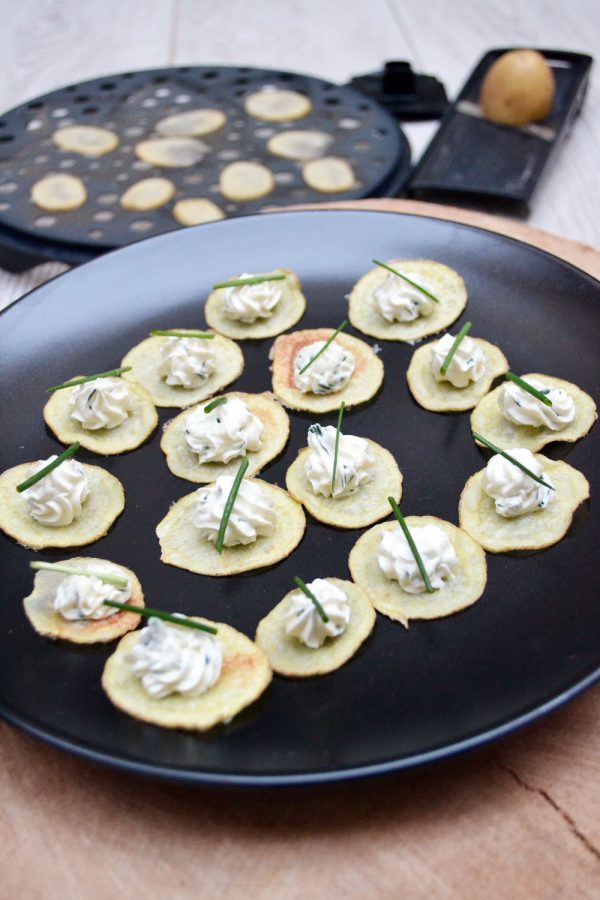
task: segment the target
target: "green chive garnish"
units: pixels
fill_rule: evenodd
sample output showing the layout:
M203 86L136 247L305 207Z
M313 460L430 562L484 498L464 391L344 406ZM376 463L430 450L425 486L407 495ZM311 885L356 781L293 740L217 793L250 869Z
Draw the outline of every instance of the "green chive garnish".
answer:
M52 392L75 386L100 378L115 376L119 376L124 372L131 370L132 366L127 366L79 378L48 388L46 392Z
M157 329L150 332L150 336L161 336L183 338L214 339L216 335L212 333L197 331L158 330Z
M439 300L425 288L412 280L397 270L385 263L375 259L371 261L379 266L384 268L396 275L420 291L431 300L439 304Z
M219 630L211 626L205 625L190 619L172 615L163 611L154 609L147 607L140 607L130 604L106 599L103 604L120 610L133 612L147 618L157 618L167 622L185 627L191 628L212 634L217 634Z
M120 589L125 589L128 585L128 580L126 577L113 574L104 574L104 573L86 570L57 563L36 562L30 562L30 567L35 570L43 570L54 571L70 575L76 575L88 577L95 577L107 584L111 585Z
M245 278L233 279L229 281L217 283L213 284L213 290L232 287L257 284L265 282L284 280L287 276L284 274L274 274L272 275L263 275L249 276Z
M227 402L228 397L222 397L212 400L208 405L204 407L204 413L207 414L219 406Z
M334 495L335 480L337 469L337 463L341 428L345 407L345 402L342 400L340 407L338 417L335 440L332 476L332 499Z
M461 342L470 330L472 326L472 322L468 321L463 326L455 338L440 368L440 372L443 376L446 374L452 359Z
M388 500L391 506L395 516L405 536L418 567L428 593L433 593L434 589L431 584L430 580L413 538L410 532L403 516L394 498L390 496Z
M322 606L316 597L302 580L302 579L295 575L294 582L312 602L316 609L320 617L324 623L328 623L329 619Z
M54 460L33 475L25 481L15 487L17 492L21 493L39 481L57 467L64 461L75 454L80 448L80 442L75 442L66 449Z
M246 458L241 462L233 483L227 500L224 509L215 545L217 552L221 553L223 549L226 530L229 519L242 481L250 461Z
M334 340L339 333L347 326L348 322L347 320L344 320L338 327L333 334L327 341L324 345L309 361L299 372L298 374L303 374L315 361L327 348Z
M500 455L506 459L521 470L535 481L548 489L555 490L553 486L547 483L541 478L533 473L529 469L508 453L494 445L494 444L481 435L475 432L472 432L474 439L484 445L495 453Z
M535 388L530 384L519 377L510 371L505 374L505 378L515 383L524 390L548 406L552 406L552 401L543 393Z

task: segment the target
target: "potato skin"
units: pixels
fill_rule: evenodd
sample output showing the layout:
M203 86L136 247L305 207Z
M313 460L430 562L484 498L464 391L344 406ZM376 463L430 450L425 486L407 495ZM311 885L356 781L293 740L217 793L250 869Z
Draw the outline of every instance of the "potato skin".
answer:
M485 118L495 123L511 126L519 126L538 121L546 117L551 110L555 91L555 82L553 74L543 55L534 50L514 50L501 55L492 65L486 75L481 88L480 103Z

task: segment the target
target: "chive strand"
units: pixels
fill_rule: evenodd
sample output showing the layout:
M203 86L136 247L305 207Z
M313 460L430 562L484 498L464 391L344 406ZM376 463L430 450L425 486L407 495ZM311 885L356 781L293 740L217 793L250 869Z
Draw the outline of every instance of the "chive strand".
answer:
M443 376L446 374L453 357L462 341L472 328L472 321L467 321L456 336L440 368L440 372Z
M56 468L67 459L75 454L80 448L80 442L75 442L67 448L54 460L33 475L25 481L16 486L16 491L20 493L32 486Z
M216 337L215 333L189 330L190 331L166 330L155 329L150 332L150 336L159 336L183 338L212 339Z
M124 611L132 612L146 618L155 618L180 626L191 628L212 634L217 634L219 630L212 626L204 625L191 619L170 614L163 611L147 607L139 607L132 604L124 603L106 599L102 604Z
M551 490L556 490L553 486L544 481L541 477L537 476L530 470L516 459L508 453L495 445L490 441L481 435L475 432L472 432L474 439L482 444L495 453L500 455L506 459L530 477L536 482L545 487Z
M226 531L230 516L242 481L249 464L248 458L245 458L241 463L232 485L230 492L225 505L215 545L217 552L221 553L223 549Z
M284 274L274 274L272 275L262 275L250 276L246 278L233 279L229 281L217 283L213 284L213 290L232 287L257 284L267 282L285 280L287 276Z
M337 465L341 427L345 409L345 401L342 401L340 407L338 417L335 439L334 453L332 473L332 480L331 484L332 498L334 497L335 481L337 470Z
M316 597L301 578L295 576L293 580L306 596L311 600L324 624L330 621L322 606Z
M131 370L132 366L127 366L79 378L48 388L46 392L53 392L92 381L96 379L115 376L119 376L124 372Z
M423 562L410 531L402 514L394 498L390 496L388 500L391 506L395 516L405 536L418 567L428 593L433 593L434 589L432 586Z
M51 563L36 561L30 563L30 567L35 570L53 571L68 575L75 575L89 577L95 577L105 583L121 589L126 588L129 583L126 577L88 570L81 569L58 563Z
M505 378L513 382L546 405L552 407L552 401L547 396L527 382L510 371L505 374Z
M347 325L349 321L344 320L338 327L324 345L306 364L299 372L300 375L304 373L326 349L334 341L337 336Z
M203 408L204 413L207 414L213 411L217 407L226 403L228 398L226 397L221 397L213 400Z
M385 263L374 258L371 262L389 271L393 274L399 277L412 286L423 293L423 294L436 303L440 303L439 299L437 298L425 288L412 280L402 273Z

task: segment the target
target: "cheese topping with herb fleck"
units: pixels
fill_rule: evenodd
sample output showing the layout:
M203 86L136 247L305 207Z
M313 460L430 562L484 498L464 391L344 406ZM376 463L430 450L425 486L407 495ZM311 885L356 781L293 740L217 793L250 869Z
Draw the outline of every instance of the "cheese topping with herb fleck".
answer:
M223 312L228 318L249 324L253 323L260 319L267 319L272 316L273 312L283 295L280 281L265 281L259 283L233 286L224 289L225 293L223 307ZM239 280L254 277L246 273L239 276Z
M224 546L230 547L235 545L252 543L260 536L272 536L275 526L275 513L272 502L268 498L260 485L248 480L242 480L225 530ZM200 537L215 543L218 535L224 511L234 480L231 476L220 476L214 484L199 489L196 493L197 500L192 515L193 524L199 529Z
M138 641L127 655L126 660L148 694L152 699L161 699L175 693L197 696L205 692L216 683L221 673L223 652L221 643L215 636L185 627L180 627L151 617L147 625L140 633Z
M118 612L115 608L105 605L104 600L111 600L122 603L127 603L131 596L131 586L121 590L103 581L94 575L69 575L60 582L53 603L53 609L66 619L71 620L97 620L106 618Z
M315 424L309 427L307 441L311 451L306 462L306 475L311 485L314 494L329 497L338 497L355 492L363 485L371 481L375 474L376 461L367 441L360 437L340 434L339 439L334 491L332 495L332 484L336 431L336 427Z
M550 387L536 380L529 380L528 384L548 397L552 405L547 405L512 381L505 382L499 394L499 402L501 410L505 417L516 424L537 427L546 427L553 431L558 431L573 421L575 414L575 405L571 396L561 388Z
M390 272L380 285L374 290L373 295L376 305L384 319L389 322L399 321L404 322L412 321L420 317L427 317L433 312L434 302L424 293L397 275ZM401 273L418 285L433 293L433 288L427 283L420 274L407 271Z
M453 345L455 337L450 334L446 334L432 346L431 350L430 363L431 372L437 382L448 381L455 387L460 388L466 387L472 382L477 382L486 372L486 360L485 355L477 343L467 336L462 339L454 353L445 374L442 374L441 369L449 352Z
M342 390L349 380L355 370L355 358L353 354L334 340L326 348L302 374L301 370L322 350L327 341L317 341L303 347L296 356L294 362L294 386L303 393L313 393L319 395L328 394Z
M81 424L82 428L89 430L112 429L121 424L128 416L132 409L132 405L127 383L118 377L109 377L96 379L74 387L69 397L70 417Z
M21 495L26 500L31 516L43 525L58 527L69 525L81 515L83 504L89 493L89 489L87 476L81 465L73 459L65 459L63 462L30 487L24 490ZM31 477L56 459L58 455L53 455L45 460L37 461L26 474Z
M381 569L388 579L396 579L404 591L411 594L417 594L426 592L426 586L408 542L400 526L398 525L393 529L382 533L379 546L378 562ZM459 559L451 542L444 531L436 525L428 524L422 527L411 528L410 532L430 581L431 585L434 589L442 589L446 583L454 578L452 571Z
M291 595L289 607L284 616L286 634L290 637L294 637L311 649L315 649L321 646L327 638L336 638L344 632L349 622L351 613L348 598L340 588L324 579L316 579L306 586L313 593L329 621L324 622L319 612L310 598L299 589Z
M501 517L509 518L544 509L550 501L554 491L540 484L504 457L497 453L487 462L484 478L484 489L487 495L495 500L495 510ZM510 455L536 475L552 486L552 481L546 476L542 465L534 456L530 450L523 448L518 448L510 450Z
M227 463L236 457L245 456L248 451L258 451L262 445L261 437L265 427L260 419L251 412L243 400L233 397L206 414L202 406L197 408L185 418L184 430L186 441L192 451L198 454L199 463L214 462Z
M188 338L168 337L163 339L161 362L159 368L159 375L166 380L166 384L192 389L202 386L216 369L214 358L214 353L210 346L210 341L196 338Z

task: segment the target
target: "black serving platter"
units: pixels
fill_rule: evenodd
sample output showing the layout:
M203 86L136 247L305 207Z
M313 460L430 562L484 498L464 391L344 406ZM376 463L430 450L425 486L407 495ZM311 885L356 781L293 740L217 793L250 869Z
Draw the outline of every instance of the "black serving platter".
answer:
M533 720L574 696L600 678L600 615L597 552L600 523L595 487L600 431L597 427L574 446L556 444L547 452L566 458L592 481L592 501L581 507L565 540L541 553L488 556L489 581L482 599L472 608L444 620L411 624L409 631L379 615L371 638L345 667L327 676L304 681L276 678L262 698L230 723L203 735L169 731L138 722L115 709L100 689L100 675L111 647L78 647L37 636L23 614L21 600L32 588L32 559L59 560L78 553L31 552L0 534L0 555L3 566L3 601L0 613L0 711L6 719L57 747L125 770L189 782L255 785L303 784L383 773L426 763L478 745ZM43 427L45 388L77 373L108 370L153 327L198 327L203 325L202 302L213 282L240 271L260 271L283 265L298 271L309 306L300 327L335 326L346 316L348 291L375 258L428 257L455 267L466 280L470 298L464 317L474 321L473 333L499 344L516 372L541 371L567 378L598 397L600 382L600 285L581 271L539 250L495 234L451 222L379 212L311 211L234 219L154 238L111 253L54 280L8 308L0 317L0 362L4 399L0 445L4 467L58 452L59 444ZM252 636L258 622L291 587L293 575L348 577L347 556L361 531L341 532L309 520L305 538L289 559L266 571L221 580L199 576L161 564L154 529L172 502L195 488L168 473L156 434L141 449L103 461L83 450L80 459L102 464L124 482L127 508L108 535L84 551L129 565L141 578L148 604L225 621ZM458 498L467 477L482 466L486 458L471 440L468 414L437 415L417 407L407 391L405 373L413 347L380 341L386 380L372 403L347 412L345 431L374 438L394 453L404 474L404 514L433 514L456 523ZM247 391L270 389L268 341L242 343L247 366L235 386ZM282 486L286 468L304 443L311 416L291 413L291 440L284 454L261 475ZM161 424L176 413L162 410Z

